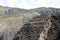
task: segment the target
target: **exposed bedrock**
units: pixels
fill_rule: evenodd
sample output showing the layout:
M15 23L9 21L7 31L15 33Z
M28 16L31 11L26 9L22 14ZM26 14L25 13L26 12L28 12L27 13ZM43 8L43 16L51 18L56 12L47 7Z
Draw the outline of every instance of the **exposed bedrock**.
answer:
M0 23L0 39L3 40L13 40L13 39L17 33L23 26L23 25L29 21L31 19L37 15L35 14L29 14L29 16L26 16L24 15L14 20L8 20L10 21Z

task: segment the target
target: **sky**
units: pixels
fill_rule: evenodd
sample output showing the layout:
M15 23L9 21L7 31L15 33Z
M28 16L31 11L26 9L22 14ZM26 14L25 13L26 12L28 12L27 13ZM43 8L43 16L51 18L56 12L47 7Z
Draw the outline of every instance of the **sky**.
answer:
M0 6L4 6L13 7L22 8L27 9L31 9L41 7L49 7L60 8L60 0L0 0Z

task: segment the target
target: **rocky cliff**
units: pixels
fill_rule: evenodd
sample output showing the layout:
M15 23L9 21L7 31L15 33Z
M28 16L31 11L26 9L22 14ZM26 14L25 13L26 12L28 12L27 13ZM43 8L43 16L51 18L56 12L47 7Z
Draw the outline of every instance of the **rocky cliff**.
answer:
M33 13L29 12L27 11L29 10L15 8L11 8L7 7L9 8L5 7L7 8L3 7L0 7L0 12L1 10L0 15L1 15L0 18L0 40L13 40L14 37L18 31L22 28L25 23L26 23L31 19L36 16L40 15L40 14L36 12L31 12Z

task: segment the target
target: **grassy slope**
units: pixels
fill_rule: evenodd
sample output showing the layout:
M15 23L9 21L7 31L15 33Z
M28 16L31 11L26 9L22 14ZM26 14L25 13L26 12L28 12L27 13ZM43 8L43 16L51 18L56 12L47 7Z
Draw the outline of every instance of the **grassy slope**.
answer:
M24 16L25 15L26 18L27 17L31 15L33 15L29 13L26 13L26 14L19 14L15 16L10 16L6 15L2 16L2 18L0 20L2 22L12 21L17 19L21 17L24 17ZM39 16L41 14L39 14L35 12L33 13L34 14L33 17L34 15Z

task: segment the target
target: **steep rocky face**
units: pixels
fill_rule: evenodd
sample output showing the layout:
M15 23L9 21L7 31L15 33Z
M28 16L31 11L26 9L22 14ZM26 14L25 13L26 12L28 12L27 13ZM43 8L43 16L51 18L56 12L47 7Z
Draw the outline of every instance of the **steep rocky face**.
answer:
M14 37L18 31L22 28L25 23L26 23L31 19L36 16L38 16L34 13L30 14L23 14L23 16L20 16L16 18L17 17L14 18L13 16L10 20L10 16L9 19L7 18L4 19L8 19L3 21L0 23L0 39L3 40L13 40ZM27 16L26 17L26 15L27 15Z
M32 12L32 13L25 9L14 8L6 7L0 7L0 39L3 40L13 40L13 38L19 30L20 29L22 28L24 24L34 17L38 15L40 15L40 14L36 12Z

